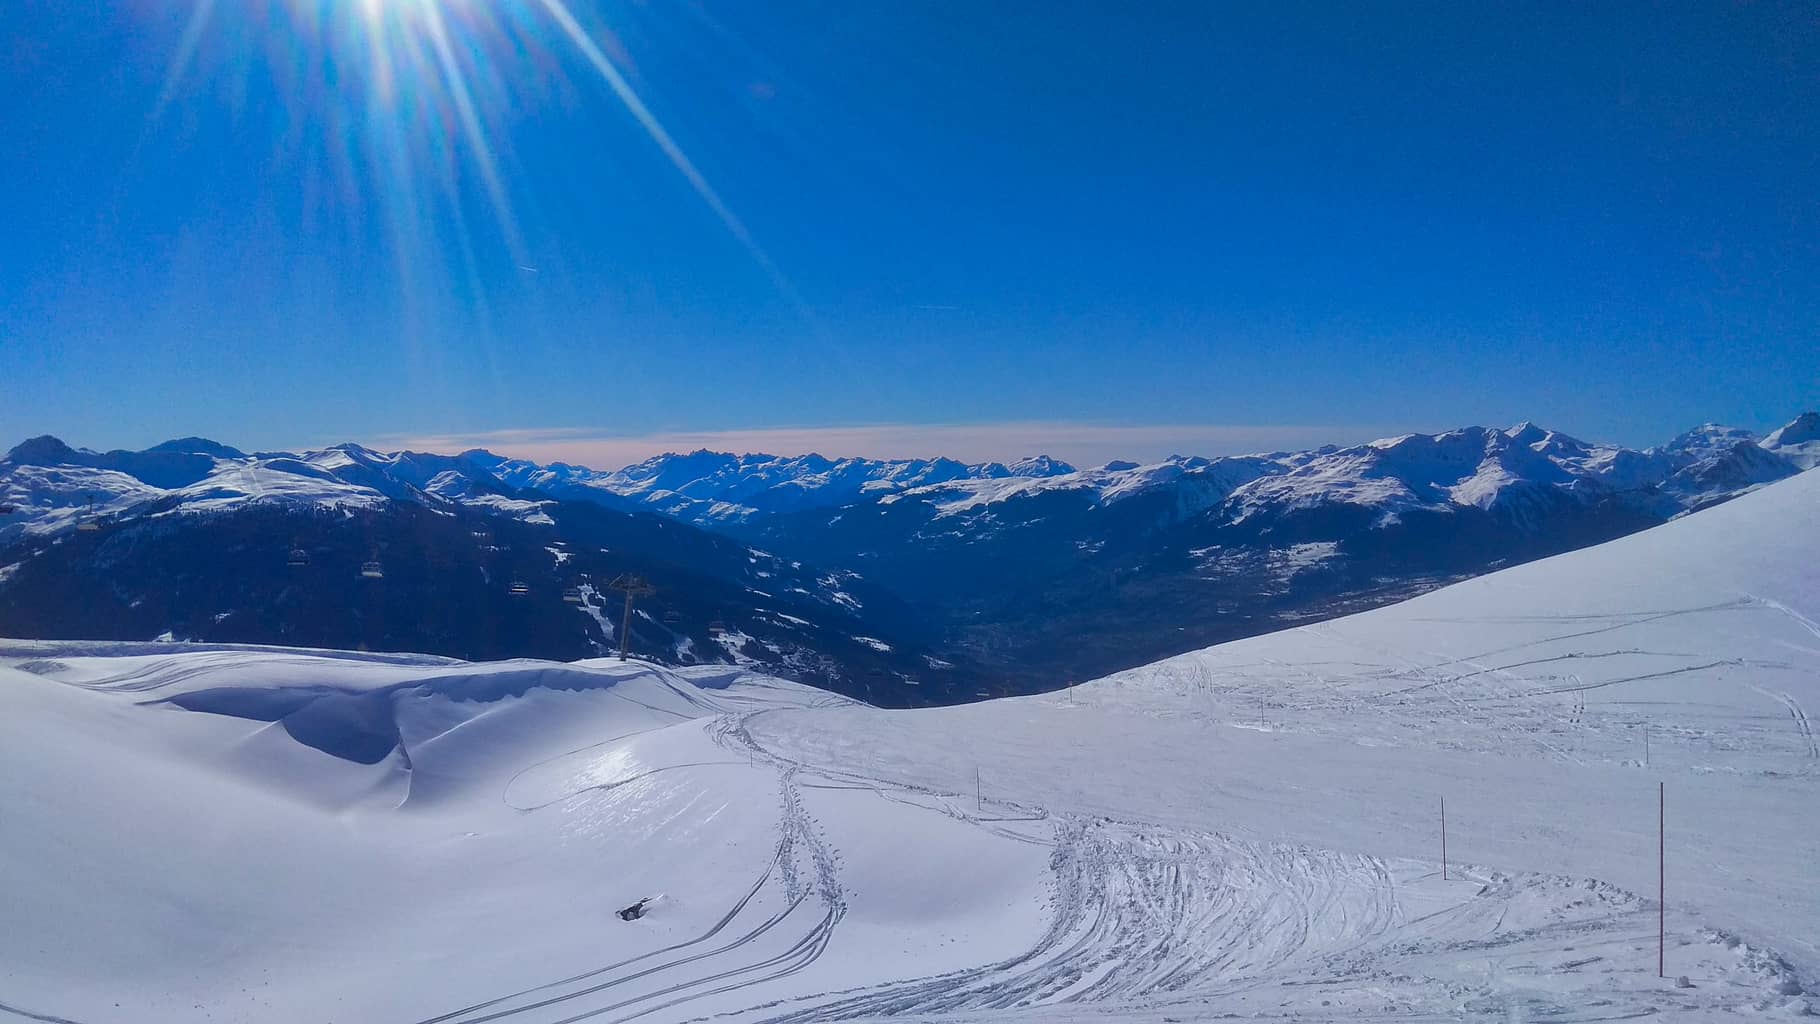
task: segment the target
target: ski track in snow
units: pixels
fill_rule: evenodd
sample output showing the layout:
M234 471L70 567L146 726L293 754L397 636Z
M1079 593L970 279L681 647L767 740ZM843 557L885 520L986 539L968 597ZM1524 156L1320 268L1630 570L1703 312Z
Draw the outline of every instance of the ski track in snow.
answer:
M1804 708L1793 696L1784 692L1774 691L1752 684L1751 688L1785 707L1791 717L1797 733L1805 744L1809 758L1820 758L1820 742L1817 742L1810 722Z
M748 726L763 710L723 711L704 722L708 737L735 759L668 765L521 808L530 812L679 768L763 766L777 774L780 797L775 852L756 881L707 932L682 943L414 1022L424 1024L626 1022L663 1014L663 1020L705 1020L727 1016L725 1011L690 1016L689 1005L745 989L762 998L767 986L810 969L835 940L847 908L836 857L800 798L802 789L850 790L961 821L1004 840L1050 846L1051 919L1029 948L1013 957L941 974L759 1002L731 1016L774 1024L900 1017L976 1020L1039 1007L1122 1011L1142 1017L1212 1005L1300 1005L1299 1019L1439 1019L1520 1013L1515 1019L1621 1019L1655 1014L1653 1005L1589 1018L1566 1016L1577 1004L1549 986L1525 992L1520 979L1534 974L1618 971L1613 961L1653 950L1653 903L1593 880L1496 873L1455 865L1452 882L1441 882L1433 865L1236 839L1209 832L1067 814L995 799L971 809L962 795L796 761L760 746ZM1439 954L1491 965L1474 981L1420 975ZM1524 917L1519 926L1506 926L1513 907Z
M1053 859L1058 911L1047 931L1029 951L1009 960L940 976L878 986L767 1019L783 1024L889 1015L950 1013L1078 1002L1104 1003L1185 991L1213 976L1228 985L1308 955L1312 945L1344 949L1389 926L1397 912L1385 867L1374 859L1244 846L1215 836L1175 833L1095 819L1071 818L1059 822Z
M23 1019L42 1022L46 1024L82 1024L80 1022L56 1015L40 1013L0 1002L0 1013L9 1014Z
M1322 729L1341 722L1350 728L1368 715L1389 734L1430 735L1439 721L1483 734L1489 744L1502 744L1517 736L1551 759L1574 765L1587 765L1589 756L1610 756L1614 749L1630 757L1634 737L1650 723L1646 699L1633 698L1601 701L1597 714L1587 713L1584 695L1684 676L1702 677L1725 669L1786 674L1807 671L1801 663L1760 657L1713 658L1694 651L1673 651L1634 646L1591 646L1589 641L1672 620L1769 610L1820 636L1820 624L1778 603L1749 594L1738 600L1663 611L1520 617L1524 624L1604 622L1599 627L1548 633L1520 643L1464 655L1422 650L1420 659L1321 623L1292 631L1365 652L1396 668L1375 668L1331 681L1306 662L1292 663L1266 656L1253 666L1167 662L1152 668L1162 676L1202 693L1203 714L1244 727L1280 728L1289 719L1297 730ZM1787 690L1746 681L1742 685L1775 702L1794 726L1792 732L1758 727L1765 754L1780 748L1808 762L1820 759L1820 744L1803 703ZM1547 673L1546 668L1617 665L1624 669L1589 679L1575 672ZM1550 646L1567 650L1511 659L1510 655ZM1443 625L1454 620L1426 616L1412 621ZM1236 675L1234 669L1266 668L1269 674ZM1657 741L1672 742L1672 732L1656 731ZM1565 711L1560 698L1572 699Z
M756 882L708 931L692 940L415 1022L419 1024L475 1024L503 1020L531 1020L567 1024L584 1020L631 1021L714 996L787 978L811 966L825 951L846 908L832 853L820 839L817 827L802 806L796 781L798 766L778 762L781 798L775 854ZM712 766L749 767L747 760L666 765L610 782L574 790L533 805L519 805L510 798L511 785L531 769L631 737L634 733L566 753L525 768L508 780L501 798L507 805L528 812L627 785L661 772ZM745 713L720 714L709 722L710 733L721 744L770 761L742 730ZM666 686L695 705L719 710L721 705L666 680ZM782 908L766 912L763 895L777 896ZM715 945L709 944L729 928L735 937ZM807 859L811 878L803 878L801 860Z

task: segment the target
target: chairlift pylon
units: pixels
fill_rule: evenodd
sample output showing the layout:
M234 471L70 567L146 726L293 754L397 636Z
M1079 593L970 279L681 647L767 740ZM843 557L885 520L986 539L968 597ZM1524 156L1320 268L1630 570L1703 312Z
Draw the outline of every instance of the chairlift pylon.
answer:
M96 508L93 494L90 494L84 508L83 518L78 522L76 529L81 532L98 532L101 526L101 522L95 510Z

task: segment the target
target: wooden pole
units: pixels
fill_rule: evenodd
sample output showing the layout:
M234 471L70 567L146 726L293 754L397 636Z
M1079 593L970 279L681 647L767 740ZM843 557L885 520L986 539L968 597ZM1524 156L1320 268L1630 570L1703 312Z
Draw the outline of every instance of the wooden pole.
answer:
M1659 781L1659 889L1658 893L1659 913L1658 978L1665 978L1665 784Z
M1444 881L1448 879L1448 870L1446 836L1445 801L1442 796L1440 803L1441 841L1443 876Z
M983 801L981 792L980 771L976 765L976 811L983 811Z

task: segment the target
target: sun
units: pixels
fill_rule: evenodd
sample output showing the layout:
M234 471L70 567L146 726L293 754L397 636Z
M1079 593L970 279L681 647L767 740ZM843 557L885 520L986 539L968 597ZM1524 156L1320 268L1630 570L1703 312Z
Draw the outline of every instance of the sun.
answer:
M742 223L635 89L613 55L621 52L603 25L585 21L568 0L270 0L197 0L167 77L160 110L177 100L180 90L210 76L261 76L285 96L298 146L315 146L330 154L323 162L350 169L363 204L378 207L403 230L409 221L429 219L426 208L477 186L490 208L505 258L527 263L513 210L516 176L511 157L513 125L535 116L556 93L589 86L610 96L732 235L775 278L776 270Z

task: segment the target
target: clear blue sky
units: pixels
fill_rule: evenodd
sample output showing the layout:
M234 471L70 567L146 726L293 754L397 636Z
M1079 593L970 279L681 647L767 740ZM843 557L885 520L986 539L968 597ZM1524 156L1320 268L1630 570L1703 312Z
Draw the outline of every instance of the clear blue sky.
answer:
M0 13L0 441L48 431L92 447L134 446L193 432L248 447L563 430L570 437L917 424L1181 425L1334 434L1531 419L1594 438L1646 445L1709 418L1763 430L1820 401L1820 21L1812 4L1332 5L800 0L693 4L565 0L145 0L116 4L10 0Z

